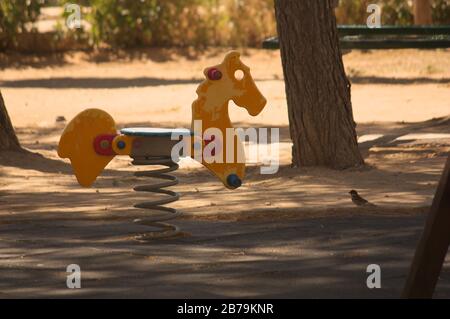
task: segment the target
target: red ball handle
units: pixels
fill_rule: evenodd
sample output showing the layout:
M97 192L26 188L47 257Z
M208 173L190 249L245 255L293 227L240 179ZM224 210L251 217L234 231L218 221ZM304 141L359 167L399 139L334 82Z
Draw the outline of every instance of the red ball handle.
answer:
M212 68L208 70L207 75L209 79L214 81L219 80L222 78L222 72L216 68Z

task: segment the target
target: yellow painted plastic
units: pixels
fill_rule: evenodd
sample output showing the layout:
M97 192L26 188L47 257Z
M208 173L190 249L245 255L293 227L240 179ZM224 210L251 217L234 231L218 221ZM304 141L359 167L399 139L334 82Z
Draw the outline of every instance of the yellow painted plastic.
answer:
M116 134L117 132L115 123L112 117L107 113L98 109L87 109L76 116L66 127L60 139L58 149L58 155L62 158L69 158L71 162L74 172L78 181L83 187L90 187L97 177L107 165L112 160L114 156L102 156L97 154L94 149L93 143L96 136L104 134Z
M201 128L200 135L194 138L194 142L200 145L200 162L222 181L227 188L235 188L227 184L227 177L232 174L237 175L243 181L245 173L245 161L237 162L237 153L243 153L243 144L235 138L234 145L234 159L228 162L226 148L227 142L227 128L233 128L228 113L228 106L230 99L239 106L246 108L250 115L255 116L259 114L266 104L266 100L257 88L251 75L249 68L240 61L240 56L238 52L232 51L226 55L222 63L204 70L206 78L197 89L198 98L192 103L192 130L194 131L194 121L201 120ZM117 134L115 122L109 114L99 109L87 109L79 114L68 124L61 137L58 148L58 155L63 158L69 158L78 181L81 185L86 187L91 186L97 177L112 159L114 155L109 156L99 155L95 152L93 144L96 137L100 135ZM212 128L220 130L222 139L215 141L217 156L222 158L222 162L215 162L209 163L206 158L201 155L206 145L205 141L202 137ZM118 135L113 139L112 148L117 155L131 155L134 136ZM215 80L208 78L208 73L211 68L219 70L222 76ZM244 74L242 79L237 79L234 73L239 70ZM119 141L125 142L125 147L121 150L117 146ZM196 153L193 146L193 158Z
M136 139L132 136L123 135L119 135L114 138L112 145L112 147L114 151L118 155L130 155L132 150L133 140ZM119 141L123 141L125 144L125 148L121 149L118 148L117 145Z
M235 140L234 146L235 162L226 162L226 129L233 127L231 123L228 111L228 106L230 99L239 106L246 108L250 115L255 116L259 114L265 106L267 101L257 88L248 67L241 62L239 52L233 51L226 55L222 63L212 67L218 70L222 73L222 77L218 80L212 80L208 78L208 72L211 68L204 69L204 73L206 78L200 85L197 90L198 98L192 103L192 130L194 130L194 120L202 120L202 135L209 128L215 127L221 131L223 140L219 142L223 146L221 154L223 159L223 163L207 163L203 157L202 164L206 167L221 180L226 187L231 188L227 183L227 177L231 174L235 174L243 181L245 173L245 162L236 162L236 157L239 148L243 153L243 147L242 143ZM244 74L242 79L236 78L235 74L239 69ZM205 142L202 138L202 151L205 146Z

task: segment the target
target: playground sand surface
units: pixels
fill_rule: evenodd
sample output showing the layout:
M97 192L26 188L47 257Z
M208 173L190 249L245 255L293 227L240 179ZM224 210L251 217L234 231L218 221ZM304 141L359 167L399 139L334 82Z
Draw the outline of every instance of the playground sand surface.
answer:
M258 86L268 100L268 105L258 117L252 118L242 109L230 105L231 118L236 127L280 127L280 169L275 175L260 175L260 165L250 164L244 186L234 191L227 190L202 167L190 160L183 160L177 173L181 183L173 189L181 193L181 200L173 205L185 214L173 223L182 227L183 235L176 239L145 243L134 242L132 235L146 230L130 222L143 214L129 207L147 197L130 191L140 181L131 174L135 170L128 158L116 157L92 188L84 189L78 186L67 161L57 158L56 147L65 123L55 123L57 115L69 120L84 108L97 107L108 111L120 126L148 126L189 127L191 105L204 68L220 62L226 50L218 49L201 53L160 49L130 52L88 54L79 52L53 56L0 56L0 88L20 141L29 153L0 152L0 297L73 297L129 296L134 297L394 297L399 296L414 249L446 159L450 152L450 50L415 50L352 52L344 57L345 66L352 83L353 108L361 150L367 166L339 171L322 168L291 168L289 130L282 70L278 52L247 50L241 58L251 69ZM387 274L384 289L374 292L365 287L365 267L370 263L381 263ZM70 263L78 263L85 270L84 289L76 291L65 289L65 267ZM347 194L352 188L377 206L367 208L355 207ZM450 297L450 279L447 262L441 279L439 297Z

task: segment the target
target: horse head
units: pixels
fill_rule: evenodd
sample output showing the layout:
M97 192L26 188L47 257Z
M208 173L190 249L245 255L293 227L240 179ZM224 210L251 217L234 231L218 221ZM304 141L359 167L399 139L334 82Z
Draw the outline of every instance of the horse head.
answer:
M235 51L231 51L225 57L221 64L204 69L204 74L206 79L199 87L197 91L199 98L204 101L203 110L215 115L216 118L222 116L225 111L228 114L227 110L222 109L227 106L230 99L237 105L246 109L250 115L255 116L259 114L265 106L267 101L257 88L251 75L249 67L244 64L240 59L240 53ZM242 76L238 76L240 72Z
M237 105L246 109L250 115L255 116L259 114L265 106L267 101L257 88L251 75L249 67L242 63L239 52L233 51L226 55L222 63L204 70L205 79L200 85L197 90L198 97L192 105L192 130L196 134L195 123L200 120L202 127L202 136L195 138L202 140L200 150L204 150L209 143L213 143L214 154L211 156L217 156L221 161L207 162L203 157L199 159L205 167L222 180L225 186L229 188L239 187L244 176L245 170L245 158L237 159L236 154L244 154L243 143L233 136L230 141L227 136L227 130L233 127L228 112L228 106L230 99ZM205 130L218 129L220 134L208 136L204 136ZM223 161L233 156L234 160L230 162ZM233 150L233 154L228 154L229 150ZM234 147L229 148L230 144Z

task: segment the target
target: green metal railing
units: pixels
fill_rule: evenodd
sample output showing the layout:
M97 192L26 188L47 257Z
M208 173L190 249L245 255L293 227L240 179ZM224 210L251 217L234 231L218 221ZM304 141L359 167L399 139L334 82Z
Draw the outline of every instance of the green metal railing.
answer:
M384 26L380 28L370 28L360 25L338 25L338 31L340 38L341 49L401 49L410 48L425 49L450 48L450 25L440 26ZM273 37L263 41L263 48L268 49L279 49L278 37Z

